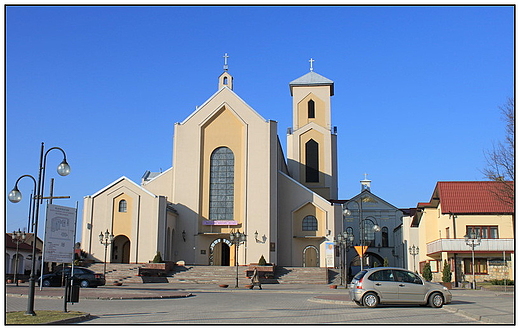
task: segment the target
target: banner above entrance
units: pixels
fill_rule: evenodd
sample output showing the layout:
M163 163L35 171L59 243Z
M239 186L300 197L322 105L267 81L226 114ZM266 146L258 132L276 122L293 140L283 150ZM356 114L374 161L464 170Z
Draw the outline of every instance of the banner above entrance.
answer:
M360 257L362 257L368 248L368 246L355 246L355 249Z

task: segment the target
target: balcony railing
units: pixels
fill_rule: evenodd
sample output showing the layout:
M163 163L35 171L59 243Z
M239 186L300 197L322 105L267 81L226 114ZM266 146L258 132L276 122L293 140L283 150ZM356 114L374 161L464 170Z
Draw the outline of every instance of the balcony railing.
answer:
M472 250L471 246L467 245L464 239L439 239L434 241L427 244L427 254L430 254L442 252L471 252ZM514 239L482 239L480 245L475 246L475 252L480 252L487 251L485 252L494 251L498 252L505 251L514 251Z

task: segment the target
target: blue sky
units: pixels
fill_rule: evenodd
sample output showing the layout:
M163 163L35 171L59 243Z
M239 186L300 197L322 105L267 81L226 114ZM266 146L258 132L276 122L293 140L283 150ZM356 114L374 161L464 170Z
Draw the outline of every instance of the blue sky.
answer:
M372 192L399 208L415 207L417 203L429 200L437 181L462 180L483 180L484 152L504 137L505 127L499 109L514 92L514 7L418 6L243 7L237 6L215 7L116 7L16 6L6 8L6 195L12 188L17 178L25 173L37 177L40 143L45 141L46 149L57 146L65 150L72 172L68 177L59 177L55 170L62 158L60 151L51 151L47 157L46 188L51 177L55 177L55 195L70 195L72 199L56 202L73 208L78 201L80 224L84 196L91 195L123 175L139 183L144 172L165 170L172 166L173 123L182 121L217 90L218 76L223 72L223 53L229 53L229 71L234 77L234 91L265 118L277 121L280 139L285 150L287 128L292 125L292 102L287 83L309 72L309 58L315 59L313 70L335 82L335 94L332 98L332 122L338 129L339 198L346 199L358 194L364 172L372 182ZM19 185L25 200L17 204L6 203L6 231L26 227L32 182L24 178Z

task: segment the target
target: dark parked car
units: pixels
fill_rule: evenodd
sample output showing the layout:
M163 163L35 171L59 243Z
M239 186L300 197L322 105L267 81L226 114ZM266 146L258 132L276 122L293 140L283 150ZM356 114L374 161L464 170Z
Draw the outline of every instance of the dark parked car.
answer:
M94 287L101 286L105 285L105 276L100 273L96 273L89 269L81 267L73 267L73 284L84 288L89 287ZM53 286L63 286L62 281L65 279L70 279L71 267L68 267L63 270L60 270L54 273L46 274L38 279L38 285L41 280L42 282L42 286L46 287Z
M409 304L430 305L431 307L440 308L445 304L449 304L452 299L452 294L447 288L439 284L429 282L425 280L419 275L412 272L406 269L390 267L379 267L363 270L357 273L349 286L349 296L358 306L375 307L379 304Z

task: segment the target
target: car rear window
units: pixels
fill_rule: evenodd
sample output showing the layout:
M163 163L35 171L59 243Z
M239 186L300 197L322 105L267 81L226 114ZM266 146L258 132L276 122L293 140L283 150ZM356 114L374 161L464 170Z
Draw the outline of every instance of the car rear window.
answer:
M354 276L353 280L360 280L367 272L367 270L363 270L359 272Z

